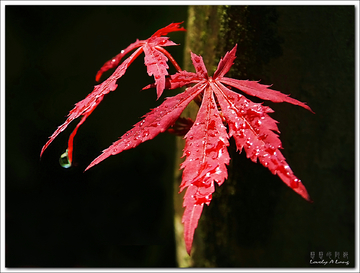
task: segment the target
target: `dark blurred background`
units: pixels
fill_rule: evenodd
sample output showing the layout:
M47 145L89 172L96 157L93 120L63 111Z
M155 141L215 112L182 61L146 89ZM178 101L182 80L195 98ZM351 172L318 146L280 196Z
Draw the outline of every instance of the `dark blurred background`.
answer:
M187 21L187 6L5 6L6 91L6 267L176 267L174 247L172 194L174 136L163 133L153 140L142 144L137 148L109 158L89 171L82 173L89 163L135 124L151 108L158 106L162 100L156 101L155 89L141 91L142 87L154 81L147 75L142 54L130 67L119 83L117 90L106 95L103 101L80 128L75 138L74 159L75 166L65 169L60 166L59 157L66 150L68 137L80 119L75 121L53 141L40 159L41 148L56 128L65 121L67 115L74 105L92 91L95 84L95 74L102 65L137 39L147 39L157 30L173 22ZM181 66L183 57L185 32L175 32L168 35L172 41L181 45L167 48ZM109 76L112 71L104 74L102 80ZM176 72L170 63L170 73ZM169 96L174 91L166 91Z

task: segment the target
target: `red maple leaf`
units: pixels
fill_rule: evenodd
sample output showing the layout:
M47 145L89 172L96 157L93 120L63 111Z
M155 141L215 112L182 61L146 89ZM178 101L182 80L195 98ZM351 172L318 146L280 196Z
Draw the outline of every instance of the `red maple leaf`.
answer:
M185 209L182 221L184 225L184 234L187 252L190 254L194 233L201 215L204 204L209 205L214 191L214 181L220 186L227 177L227 167L230 159L227 149L229 145L228 139L233 136L239 153L244 149L248 158L255 162L258 160L274 174L278 175L282 181L305 199L311 201L310 197L301 181L295 176L280 151L281 143L276 132L279 132L276 121L268 115L272 109L259 103L254 103L240 94L230 90L227 86L232 86L249 95L276 102L286 102L298 105L312 111L309 106L278 91L269 89L269 85L263 85L255 81L240 80L224 77L234 62L237 45L221 59L213 77L208 76L202 57L191 53L192 60L196 73L181 71L167 78L166 88L171 89L195 84L176 96L167 98L162 104L145 115L143 119L108 148L103 151L86 169L87 170L108 157L134 147L152 138L176 124L181 113L192 100L201 97L201 104L195 122L190 122L184 119L180 119L180 128L188 130L185 136L186 142L182 156L187 158L181 165L183 173L180 191L187 188L183 205ZM148 85L145 89L155 85Z
M155 32L151 37L146 40L137 40L112 59L104 64L98 72L95 79L99 82L102 73L117 66L117 68L110 77L100 84L95 86L94 89L86 98L75 104L75 106L70 112L65 122L56 129L42 149L40 155L41 157L45 150L57 136L61 132L66 129L71 122L78 117L83 116L81 120L77 125L70 136L68 142L67 154L70 165L72 161L73 139L76 134L79 127L100 103L105 95L117 88L117 80L123 76L130 65L143 51L145 55L144 61L147 68L147 72L149 76L154 76L157 90L157 98L160 97L165 87L165 76L168 75L167 69L169 68L167 64L168 58L179 72L181 69L169 52L162 47L167 46L178 45L167 38L163 36L171 32L186 30L179 25L182 23L172 23L167 26ZM118 66L122 58L127 54L138 47L138 49Z

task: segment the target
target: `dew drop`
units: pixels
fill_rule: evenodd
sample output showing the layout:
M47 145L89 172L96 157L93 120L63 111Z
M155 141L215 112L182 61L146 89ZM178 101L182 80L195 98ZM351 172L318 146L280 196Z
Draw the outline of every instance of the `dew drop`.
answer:
M248 149L250 149L252 147L253 143L249 140L247 140L246 143Z
M244 138L245 137L244 130L239 130L237 134L239 136L237 137Z
M71 167L72 164L71 163L68 156L68 149L66 149L66 151L60 156L59 163L63 168L67 168Z
M281 165L280 167L280 171L286 175L289 176L290 174L290 167L287 165Z
M186 156L190 156L191 154L191 152L187 150L186 153L185 151Z
M243 121L240 125L241 130L242 129L246 129L247 127L246 123L244 122Z
M290 182L291 189L292 188L298 188L300 180L296 178L294 179Z
M267 149L265 150L270 154L275 155L276 154L276 150L274 146L273 145L269 145Z

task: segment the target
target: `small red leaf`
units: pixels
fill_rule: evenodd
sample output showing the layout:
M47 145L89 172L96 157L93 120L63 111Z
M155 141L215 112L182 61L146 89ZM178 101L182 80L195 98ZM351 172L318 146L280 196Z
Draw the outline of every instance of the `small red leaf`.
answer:
M180 23L172 23L165 27L155 32L149 39L145 40L139 40L137 39L134 43L130 44L127 48L123 50L117 55L110 60L105 63L96 74L96 81L100 80L102 74L108 70L116 67L124 56L136 48L140 47L150 41L152 44L152 46L162 46L177 45L171 41L168 41L168 37L162 37L161 40L157 39L158 37L166 35L171 32L180 31L187 31L179 25L183 23L182 22Z
M179 66L169 52L161 47L168 46L178 45L171 41L170 41L168 37L160 37L166 35L170 32L179 31L185 31L185 29L179 26L182 23L173 23L163 28L154 33L151 37L146 40L138 40L123 50L117 55L113 58L105 63L97 73L96 76L96 81L99 81L102 74L106 71L117 66L125 55L134 49L138 47L143 49L145 55L144 62L147 67L147 71L149 76L154 76L156 88L157 88L157 98L159 98L165 88L165 76L168 75L167 69L169 68L167 64L168 58L179 72L181 70Z
M40 158L45 150L56 137L61 132L75 119L83 115L84 117L80 123L76 127L69 139L69 144L68 151L70 160L72 157L73 143L73 139L79 127L97 106L103 98L103 96L117 88L116 81L123 76L130 64L145 50L145 64L148 68L148 75L154 75L158 98L160 97L165 87L165 76L168 75L167 68L168 70L167 60L169 58L178 71L180 69L178 65L170 54L160 46L169 46L176 45L174 42L170 41L168 37L159 37L173 31L186 31L182 27L178 26L182 23L173 23L159 30L152 35L149 39L142 41L137 39L135 43L129 45L126 49L121 51L118 55L105 63L101 68L96 75L96 81L99 81L102 73L117 66L123 57L131 51L138 48L135 52L122 63L109 78L102 83L96 86L92 92L84 99L76 104L75 108L71 110L66 121L52 134L47 142L43 147L40 154Z

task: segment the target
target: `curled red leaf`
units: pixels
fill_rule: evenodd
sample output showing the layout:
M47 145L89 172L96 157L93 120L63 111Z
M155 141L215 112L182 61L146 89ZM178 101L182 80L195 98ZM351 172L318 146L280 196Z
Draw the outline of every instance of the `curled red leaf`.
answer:
M73 139L76 134L79 127L100 103L105 95L111 91L114 91L117 87L116 81L123 76L131 63L143 52L145 53L145 64L148 69L147 71L150 76L154 76L156 88L157 88L157 98L160 97L165 87L165 76L168 75L167 69L169 68L167 64L168 58L172 62L177 70L181 70L179 66L170 54L164 49L161 47L176 45L174 42L170 41L168 37L160 37L174 31L185 31L185 29L179 26L182 23L173 23L154 33L151 37L146 40L139 40L129 45L126 49L121 51L118 55L105 63L98 72L96 76L96 80L99 81L102 73L117 66L117 68L111 76L102 83L95 86L93 91L84 99L76 104L74 108L70 112L65 122L56 129L42 149L40 154L40 158L43 153L60 132L64 131L71 122L78 117L83 116L83 118L70 136L68 143L68 155L70 163L72 159L73 143ZM133 53L118 66L118 65L124 56L136 48L137 50Z

